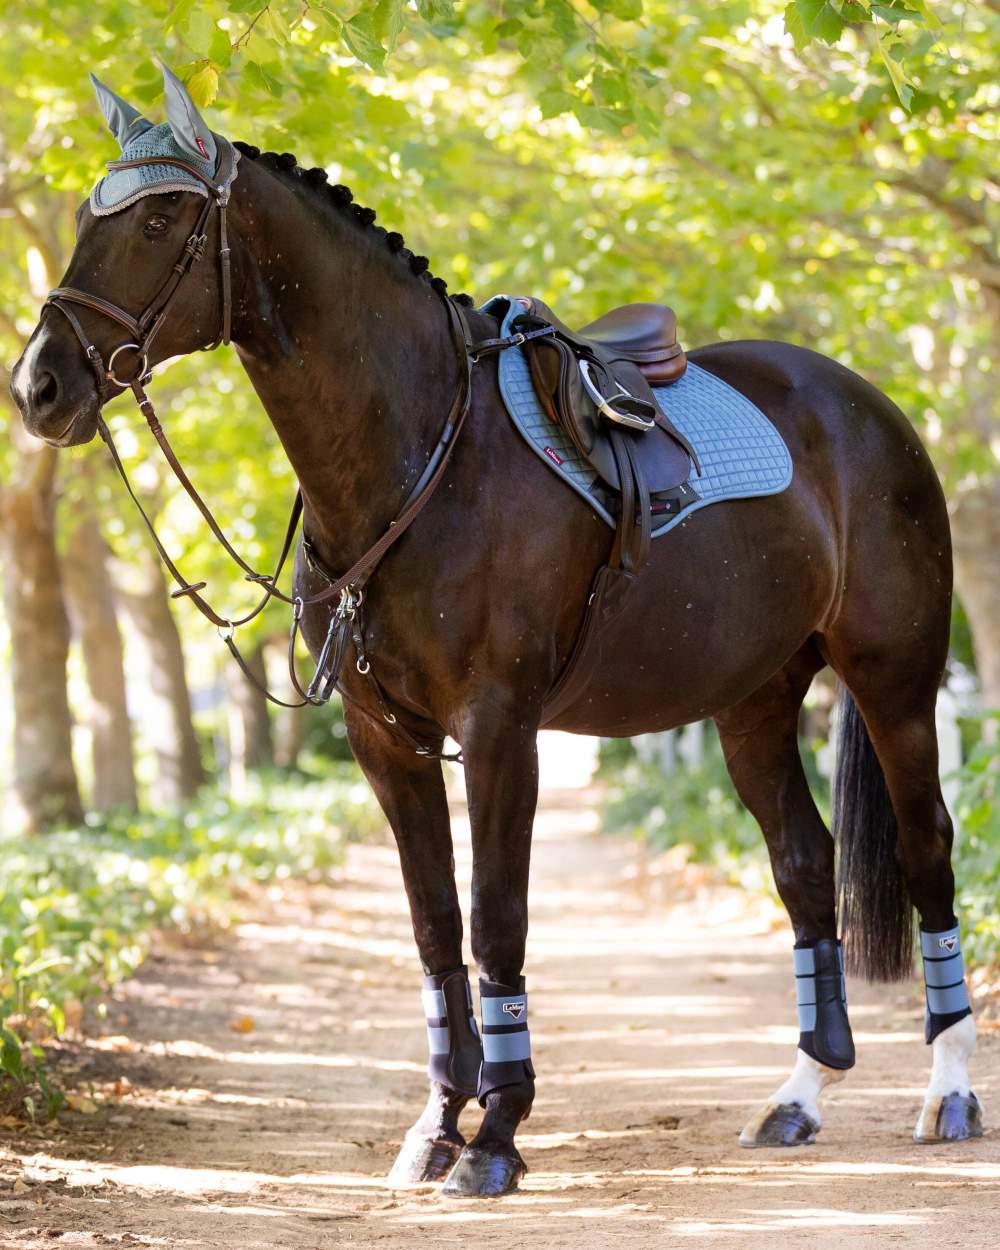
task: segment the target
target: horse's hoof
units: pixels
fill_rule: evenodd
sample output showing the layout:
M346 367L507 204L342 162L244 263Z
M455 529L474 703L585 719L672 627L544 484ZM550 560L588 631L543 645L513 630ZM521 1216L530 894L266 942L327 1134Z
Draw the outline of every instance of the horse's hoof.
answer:
M962 1141L982 1136L983 1129L981 1105L972 1091L966 1096L954 1092L938 1099L929 1099L924 1105L913 1138L919 1144L931 1144L949 1141Z
M472 1197L496 1197L512 1192L526 1172L526 1165L517 1150L511 1147L512 1154L501 1154L474 1147L465 1147L441 1191L442 1196L467 1198Z
M408 1134L386 1180L390 1186L399 1186L435 1183L444 1179L460 1157L464 1143L444 1138L431 1138Z
M739 1144L745 1148L778 1147L792 1147L813 1144L821 1124L805 1111L800 1104L794 1102L766 1106L740 1133Z

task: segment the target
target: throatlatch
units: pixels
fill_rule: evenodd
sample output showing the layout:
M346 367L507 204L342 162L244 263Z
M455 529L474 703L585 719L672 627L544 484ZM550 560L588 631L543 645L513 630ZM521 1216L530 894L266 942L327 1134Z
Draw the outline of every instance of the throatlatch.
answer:
M830 1068L845 1070L855 1066L855 1050L846 1008L846 990L841 942L831 939L822 939L810 945L796 946L793 951L800 1033L799 1048L812 1058Z
M957 925L949 930L936 932L919 931L926 995L925 1038L928 1044L949 1027L972 1013L964 977L964 962L960 944L960 931Z
M480 990L483 1042L483 1063L479 1077L477 1097L484 1106L486 1096L495 1089L522 1082L525 1078L534 1079L535 1074L531 1059L530 1033L528 1027L528 1009L525 980L522 976L516 988L480 978Z
M471 991L467 969L464 965L457 969L440 974L424 976L422 998L426 1020L429 1055L428 1073L431 1079L461 1093L475 1094L484 1053L474 1015Z

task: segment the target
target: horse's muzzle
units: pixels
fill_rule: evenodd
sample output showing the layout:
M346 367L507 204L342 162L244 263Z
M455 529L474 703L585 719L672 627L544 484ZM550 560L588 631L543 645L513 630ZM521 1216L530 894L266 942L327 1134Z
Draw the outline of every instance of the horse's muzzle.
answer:
M64 447L86 443L96 435L100 404L93 373L79 357L79 352L60 342L58 335L49 333L46 326L40 324L12 371L10 391L28 433L54 446Z

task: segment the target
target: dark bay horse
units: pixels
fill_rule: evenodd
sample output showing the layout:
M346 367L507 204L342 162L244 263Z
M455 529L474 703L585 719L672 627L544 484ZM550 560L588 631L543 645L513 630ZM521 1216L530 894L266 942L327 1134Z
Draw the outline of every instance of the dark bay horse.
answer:
M778 496L712 505L659 541L617 627L617 646L582 696L551 727L594 735L629 736L714 717L735 787L760 824L794 933L801 1036L793 1073L742 1130L748 1147L811 1142L820 1126L819 1093L855 1062L841 978L838 909L851 967L873 978L900 979L910 970L913 907L919 915L933 1065L916 1139L955 1140L979 1134L981 1117L966 1071L976 1038L964 985L950 859L952 828L939 788L934 706L948 647L952 576L946 503L930 460L903 414L874 387L833 361L788 343L745 341L699 348L690 358L749 397L781 432L794 462L793 484ZM472 369L470 410L438 489L366 583L366 645L391 713L388 718L356 664L345 667L341 683L351 746L394 830L421 963L431 1056L429 1104L409 1132L392 1174L397 1183L443 1180L447 1194L492 1196L514 1188L525 1168L513 1138L535 1095L524 982L529 856L537 787L536 739L546 701L573 647L595 570L607 559L611 533L582 501L558 484L512 428L498 390L495 358ZM327 187L324 173L243 145L228 203L232 341L298 475L304 501L304 531L321 566L342 572L385 532L432 457L445 418L466 381L441 283L341 187ZM120 203L93 199L78 212L78 242L63 284L137 316L153 302L206 210L206 191L183 183L181 164L204 158L209 178L223 148L174 79L167 96L179 185L140 185ZM61 447L93 438L103 397L73 324L49 305L15 369L12 389L28 431ZM829 664L845 686L835 828L840 845L839 905L833 840L810 795L796 743L799 710L813 675ZM482 1034L474 1023L441 762L415 740L439 749L447 734L462 745L474 848L471 947L481 976ZM224 294L214 234L207 231L206 255L159 326L150 364L217 342ZM73 305L82 331L106 363L127 336L99 305ZM104 109L128 156L151 124L114 96ZM335 603L306 606L302 626L313 654L323 645ZM294 574L296 593L307 599L325 583L300 550ZM486 1110L474 1139L464 1142L458 1115L474 1096ZM476 338L496 336L496 320L470 309L463 315Z

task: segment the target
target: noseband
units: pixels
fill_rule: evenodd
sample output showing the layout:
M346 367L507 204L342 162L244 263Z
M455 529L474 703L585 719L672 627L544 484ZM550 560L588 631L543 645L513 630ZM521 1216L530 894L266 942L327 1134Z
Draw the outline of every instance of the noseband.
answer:
M363 587L385 553L404 534L431 497L442 478L472 402L471 371L484 344L473 343L463 309L447 295L441 295L448 315L450 335L461 363L461 382L436 446L420 478L384 534L339 578L322 565L307 538L303 537L303 553L311 571L327 584L314 596L285 595L277 586L302 516L302 492L297 491L274 573L261 574L248 565L232 546L181 465L164 432L145 389L151 376L148 361L150 349L187 275L204 256L209 222L214 208L219 212L219 258L222 298L220 334L204 351L230 342L232 306L230 253L225 215L238 160L234 149L226 142L213 179L180 159L159 155L108 164L111 171L154 165L173 165L199 180L209 192L194 229L162 286L138 318L105 299L71 287L58 287L45 300L68 319L94 372L101 406L121 390L130 389L170 468L207 523L213 535L249 581L262 587L264 597L246 615L234 620L220 615L200 594L206 582L190 583L168 554L132 486L105 420L98 416L98 430L160 556L178 587L172 598L188 597L203 615L214 624L248 680L271 702L286 707L325 704L339 687L342 665L349 642L355 643L357 671L368 680L383 720L411 749L431 758L460 759L429 747L399 722L366 657L361 611ZM290 703L275 696L252 673L235 644L235 631L261 613L272 598L293 607L288 649L289 676L300 701ZM295 664L295 648L304 608L337 601L311 683L301 686ZM123 327L132 338L114 349L106 362L86 334L70 304L96 311ZM116 362L126 352L135 352L135 365L128 377Z

